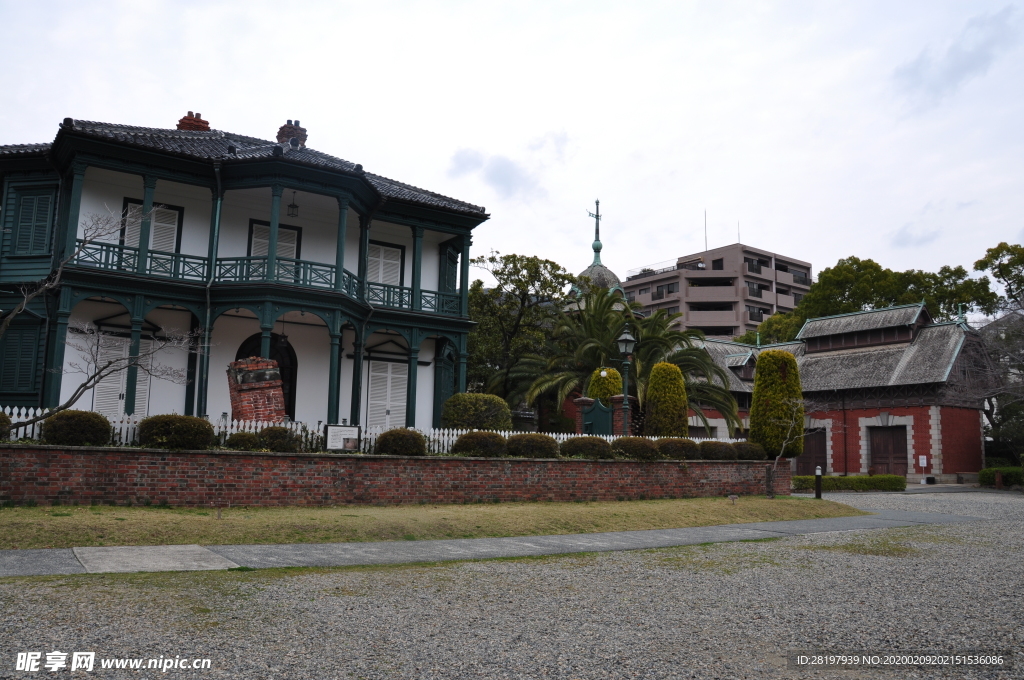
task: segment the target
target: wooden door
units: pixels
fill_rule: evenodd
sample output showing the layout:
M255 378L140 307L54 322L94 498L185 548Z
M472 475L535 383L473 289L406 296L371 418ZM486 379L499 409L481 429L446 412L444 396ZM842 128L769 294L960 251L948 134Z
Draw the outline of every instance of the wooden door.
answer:
M906 426L896 426L894 427L869 427L869 466L874 469L875 474L890 474L904 476L908 473Z
M827 474L827 459L826 430L820 429L807 431L804 440L804 451L796 460L796 475L815 475L817 466L820 466L823 475Z

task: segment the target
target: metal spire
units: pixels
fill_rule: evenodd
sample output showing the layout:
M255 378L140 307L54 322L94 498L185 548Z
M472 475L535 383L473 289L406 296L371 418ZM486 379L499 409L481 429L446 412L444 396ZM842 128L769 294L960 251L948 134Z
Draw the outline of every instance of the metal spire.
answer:
M595 219L595 239L593 243L594 257L593 264L602 264L601 262L600 253L603 247L600 238L600 223L601 217L599 207L600 201L595 199L596 212L592 213L588 211L589 216Z

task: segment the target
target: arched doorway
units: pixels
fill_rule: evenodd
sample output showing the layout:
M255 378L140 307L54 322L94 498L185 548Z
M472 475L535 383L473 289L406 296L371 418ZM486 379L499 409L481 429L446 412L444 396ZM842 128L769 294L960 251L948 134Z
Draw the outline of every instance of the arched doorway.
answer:
M297 356L286 335L272 333L270 344L270 359L277 361L281 376L286 412L291 419L295 421L295 403L297 379ZM256 333L245 340L240 346L235 357L236 361L254 356L260 356L262 333Z

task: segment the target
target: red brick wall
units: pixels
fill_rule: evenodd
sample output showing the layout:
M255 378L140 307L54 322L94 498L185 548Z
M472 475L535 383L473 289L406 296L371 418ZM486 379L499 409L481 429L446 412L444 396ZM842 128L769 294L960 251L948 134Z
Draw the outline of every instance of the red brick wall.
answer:
M949 474L967 472L976 472L982 468L982 436L980 415L978 410L962 408L941 407L941 424L943 472Z
M347 504L454 503L482 500L520 501L531 500L600 500L764 494L765 462L698 461L676 462L429 458L230 452L172 452L156 450L100 448L71 448L11 445L0 450L0 500L21 503L32 501L40 504L97 503L167 503L180 506L221 505L324 505ZM778 467L775 490L781 495L790 493L789 467Z
M840 410L810 413L806 415L816 419L831 419L833 423L832 430L832 470L836 473L846 472L845 461L849 462L849 473L867 473L861 467L861 437L860 418L874 418L884 411L893 416L913 416L913 445L914 467L907 472L923 473L931 471L931 455L930 408L926 406L910 407L856 409ZM924 469L918 465L919 455L927 455L929 465Z

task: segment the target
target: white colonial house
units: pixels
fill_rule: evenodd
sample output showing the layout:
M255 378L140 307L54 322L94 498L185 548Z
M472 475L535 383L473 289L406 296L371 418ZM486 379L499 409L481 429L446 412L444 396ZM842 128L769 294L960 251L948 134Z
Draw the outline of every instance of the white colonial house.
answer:
M0 243L0 310L9 311L19 298L18 285L46 278L72 252L55 294L39 297L14 321L0 343L0 406L55 406L80 384L81 375L67 370L82 359L66 340L81 324L129 339L104 352L144 352L148 342L172 332L193 331L200 352L165 349L153 360L187 372L187 385L155 379L133 367L103 382L75 405L112 415L178 413L217 417L230 410L226 367L231 361L255 355L279 361L289 417L298 421L429 428L437 424L444 399L465 387L469 250L472 230L488 218L485 209L363 171L362 166L307 148L305 128L290 120L271 141L219 131L191 112L172 130L64 119L52 143L0 146L3 234ZM86 244L86 224L112 210L121 217L116 231Z

